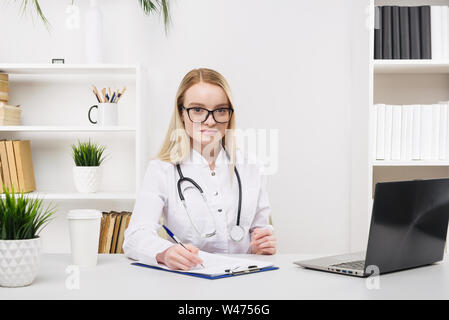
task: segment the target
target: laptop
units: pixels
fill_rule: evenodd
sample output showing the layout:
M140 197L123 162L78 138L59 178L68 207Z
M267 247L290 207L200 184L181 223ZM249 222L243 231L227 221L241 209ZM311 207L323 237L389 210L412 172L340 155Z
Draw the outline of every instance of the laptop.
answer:
M449 217L449 179L433 179L376 183L375 192L367 248L364 252L326 257L303 261L295 261L294 263L305 268L313 269L353 276L366 277L375 274L381 274L413 268L431 264L443 260Z

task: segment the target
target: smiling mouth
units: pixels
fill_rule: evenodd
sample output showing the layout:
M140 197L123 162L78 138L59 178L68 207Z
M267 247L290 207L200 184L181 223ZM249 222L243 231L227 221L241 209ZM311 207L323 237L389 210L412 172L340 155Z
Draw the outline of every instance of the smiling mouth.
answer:
M202 132L200 133L215 133L219 131L217 130L215 130L205 129L200 131Z

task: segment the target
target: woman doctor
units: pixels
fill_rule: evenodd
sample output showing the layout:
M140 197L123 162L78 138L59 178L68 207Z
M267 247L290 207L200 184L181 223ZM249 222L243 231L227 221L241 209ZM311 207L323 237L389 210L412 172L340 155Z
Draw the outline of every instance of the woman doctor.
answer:
M215 253L235 253L276 254L276 239L269 221L270 207L265 184L265 176L261 175L257 163L236 150L235 139L232 133L235 128L235 114L230 89L224 77L216 71L204 68L189 71L183 79L177 91L175 108L164 143L156 159L150 161L137 197L129 226L125 233L124 252L127 257L151 264L163 264L172 269L187 270L203 262L198 254L199 250ZM162 216L163 222L187 248L158 236Z

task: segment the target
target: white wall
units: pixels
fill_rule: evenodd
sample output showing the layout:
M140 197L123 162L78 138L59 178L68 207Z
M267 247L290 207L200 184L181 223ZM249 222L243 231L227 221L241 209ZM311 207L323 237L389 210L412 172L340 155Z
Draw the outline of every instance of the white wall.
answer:
M352 14L364 14L362 5L353 13L352 0L295 1L219 0L173 1L172 6L173 24L167 38L164 34L161 18L143 16L137 0L99 0L104 19L105 63L141 63L148 68L149 117L148 122L152 155L156 152L164 136L172 111L177 87L184 74L192 68L209 67L221 72L227 79L233 91L236 108L237 123L240 128L279 129L279 171L268 179L273 212L273 221L279 242L279 253L302 252L338 253L350 249L350 167L351 147L350 130L351 90ZM18 6L15 2L0 6L0 21L2 32L0 47L0 63L25 62L47 63L53 58L65 58L66 63L83 63L83 30L69 31L64 26L66 1L41 0L41 5L52 25L50 34L36 19L34 25L28 18L20 18ZM46 252L68 251L68 236L65 221L61 212L57 220L44 234ZM87 6L87 0L77 0L83 13ZM92 202L92 206L101 207L105 202Z

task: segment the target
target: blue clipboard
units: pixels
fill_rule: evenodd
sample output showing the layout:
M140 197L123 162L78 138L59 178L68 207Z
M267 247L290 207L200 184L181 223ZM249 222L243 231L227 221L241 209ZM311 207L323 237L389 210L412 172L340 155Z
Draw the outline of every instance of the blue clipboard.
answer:
M170 270L162 268L156 266L152 266L136 262L135 263L131 263L131 265L135 265L137 266L150 268L165 271L175 273L192 276L211 280L233 277L237 276L250 274L262 272L267 271L276 270L280 268L275 266L262 268L254 270L247 270L241 271L234 273L223 274L215 276L202 274L193 273L177 271L178 270Z

